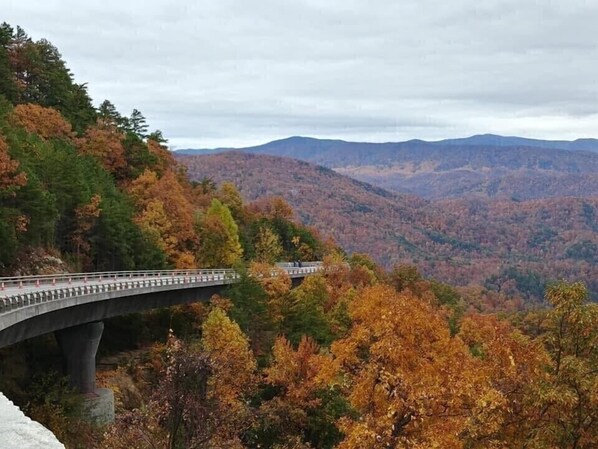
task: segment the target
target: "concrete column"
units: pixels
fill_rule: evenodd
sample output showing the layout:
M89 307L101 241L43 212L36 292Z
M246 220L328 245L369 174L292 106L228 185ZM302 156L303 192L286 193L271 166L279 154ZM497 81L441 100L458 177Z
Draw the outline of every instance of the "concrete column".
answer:
M81 393L95 393L95 377L96 373L95 358L102 334L104 326L103 322L93 322L60 330L55 332L56 337L64 358L65 373L69 376L71 386Z

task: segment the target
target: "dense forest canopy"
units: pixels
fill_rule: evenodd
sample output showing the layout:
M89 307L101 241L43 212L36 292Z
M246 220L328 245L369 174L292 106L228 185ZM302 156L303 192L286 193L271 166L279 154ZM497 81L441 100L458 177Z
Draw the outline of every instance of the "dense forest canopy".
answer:
M556 282L545 291L546 308L515 313L503 302L501 315L476 312L492 310L493 304L473 291L466 295L448 284L424 277L415 265L401 264L385 272L368 254L348 254L295 219L293 210L282 197L261 197L248 204L232 182L216 183L208 176L191 183L184 168L169 154L161 131L151 131L138 109L125 117L107 100L95 109L83 84L76 83L57 50L46 40L32 41L20 27L0 26L0 270L5 273L38 273L34 258L49 254L70 270L103 270L234 266L241 274L240 280L212 301L108 320L100 354L125 359L103 365L97 382L116 391L116 423L99 429L81 419L81 398L68 389L58 370L57 344L48 336L0 350L0 389L55 433L70 448L140 449L267 448L271 449L476 448L592 449L598 445L598 310L583 282ZM289 276L272 264L279 260L324 260L323 270L293 289ZM577 258L592 258L592 248L582 245L570 249Z

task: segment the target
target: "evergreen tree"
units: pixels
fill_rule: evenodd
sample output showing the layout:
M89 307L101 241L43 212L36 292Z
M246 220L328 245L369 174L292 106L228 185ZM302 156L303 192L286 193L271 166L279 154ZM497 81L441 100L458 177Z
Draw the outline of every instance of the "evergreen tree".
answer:
M145 118L141 112L134 108L128 122L130 132L136 135L142 139L147 137L148 126Z

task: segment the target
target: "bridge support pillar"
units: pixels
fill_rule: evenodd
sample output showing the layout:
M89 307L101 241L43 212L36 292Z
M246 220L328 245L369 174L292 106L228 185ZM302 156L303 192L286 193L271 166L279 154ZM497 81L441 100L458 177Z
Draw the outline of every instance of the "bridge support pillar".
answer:
M102 334L104 326L103 322L93 322L60 330L55 332L56 337L64 358L64 363L65 373L70 377L70 386L82 393L95 393L95 358Z
M65 372L69 377L70 386L84 395L84 417L89 421L99 425L103 425L114 421L114 396L112 390L104 388L96 389L95 383L96 373L95 358L102 334L104 326L103 322L93 322L56 331L55 334L63 355Z

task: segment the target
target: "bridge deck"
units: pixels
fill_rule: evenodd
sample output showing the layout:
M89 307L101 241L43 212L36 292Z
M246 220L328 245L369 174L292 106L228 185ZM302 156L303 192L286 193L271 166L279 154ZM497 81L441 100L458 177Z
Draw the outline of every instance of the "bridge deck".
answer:
M135 295L152 290L175 290L230 284L240 276L232 269L210 269L203 270L124 271L118 272L79 273L36 276L10 277L0 278L0 331L21 320L13 313L34 307L36 311L18 315L30 317L45 310L55 310L63 307L70 307L74 303L91 302L105 298L108 292L111 297ZM293 278L301 278L314 273L321 269L321 263L306 263L303 267L281 266ZM47 307L38 307L43 304Z

